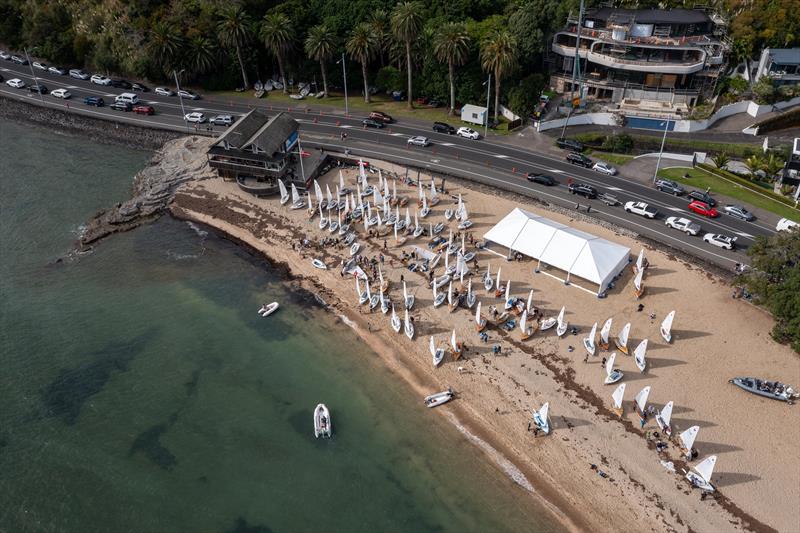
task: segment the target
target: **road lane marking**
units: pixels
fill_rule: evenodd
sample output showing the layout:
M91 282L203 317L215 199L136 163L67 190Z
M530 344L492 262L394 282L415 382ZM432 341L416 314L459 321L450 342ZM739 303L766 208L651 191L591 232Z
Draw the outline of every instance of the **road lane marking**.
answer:
M753 238L753 235L747 234L749 233L741 232L734 232L738 235L744 237Z
M457 146L453 143L439 143L440 146L450 147L455 146Z
M609 190L614 191L623 191L623 189L616 187L605 187Z
M548 172L557 174L561 174L565 173L565 171L556 169L544 169Z
M494 154L494 157L502 159L505 159L509 157L508 155L502 154Z
M403 137L406 135L402 133L392 133L391 136L396 137Z
M664 207L669 210L674 212L683 213L684 211L683 209L675 207L668 206Z

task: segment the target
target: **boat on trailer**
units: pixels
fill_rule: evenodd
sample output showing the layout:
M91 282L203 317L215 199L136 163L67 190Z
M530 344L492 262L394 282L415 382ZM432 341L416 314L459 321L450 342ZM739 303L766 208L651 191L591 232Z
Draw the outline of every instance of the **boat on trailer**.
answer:
M784 401L791 405L800 395L792 387L777 381L769 381L751 377L738 377L729 380L729 382L751 393L775 400Z

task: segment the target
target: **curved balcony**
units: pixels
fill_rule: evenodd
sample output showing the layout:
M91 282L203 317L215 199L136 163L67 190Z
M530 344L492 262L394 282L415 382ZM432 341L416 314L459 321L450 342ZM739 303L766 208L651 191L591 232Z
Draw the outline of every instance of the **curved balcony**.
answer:
M557 54L562 56L575 57L575 46L570 46L558 44L554 42L551 47L552 51ZM588 48L581 48L579 52L580 58L585 59L587 58Z
M586 57L591 62L611 68L616 69L642 72L676 74L688 74L701 71L704 67L705 62L703 58L690 61L646 61L626 59L615 56L603 54L597 52L589 51Z

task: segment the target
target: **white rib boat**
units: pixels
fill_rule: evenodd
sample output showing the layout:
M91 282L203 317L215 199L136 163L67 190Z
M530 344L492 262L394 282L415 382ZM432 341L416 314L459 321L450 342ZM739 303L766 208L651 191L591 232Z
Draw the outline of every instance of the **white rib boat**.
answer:
M316 438L330 438L332 435L332 422L328 408L324 404L320 403L316 407L314 411L314 433Z
M438 367L442 363L445 352L444 348L436 348L434 340L432 336L430 338L429 348L432 358L432 363L434 367Z
M312 260L312 265L316 268L323 270L327 270L327 265L319 259L316 258Z
M356 242L351 245L350 250L350 256L352 257L356 255L360 249L360 244Z
M257 313L263 317L267 317L275 312L279 307L279 305L276 301L271 303L262 305Z
M425 405L429 408L433 408L444 404L448 402L452 399L454 395L451 389L447 389L449 390L441 392L425 397L424 401Z

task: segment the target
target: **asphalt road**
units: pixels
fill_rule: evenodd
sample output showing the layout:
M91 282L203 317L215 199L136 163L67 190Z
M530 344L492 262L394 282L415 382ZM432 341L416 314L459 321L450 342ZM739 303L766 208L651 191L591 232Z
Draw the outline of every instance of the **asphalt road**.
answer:
M306 149L323 146L329 151L343 151L346 147L355 155L367 158L381 158L444 175L454 175L541 199L563 207L574 208L577 201L583 206L590 205L592 215L676 248L727 269L738 263L746 263L747 259L743 252L754 240L755 236L774 234L774 223L758 220L750 223L722 214L718 219L709 219L687 211L687 198L672 196L622 176L609 176L569 164L562 158L513 146L501 139L470 140L431 131L429 125L413 121L397 123L383 129L363 129L360 118L303 111L290 112L301 124L301 141ZM180 103L177 97L158 96L151 92L139 94L141 101L155 107L156 115L146 116L83 105L84 96L102 96L108 105L123 90L35 70L36 74L49 89L67 88L74 97L66 101L47 95L41 97L24 89L14 89L3 83L0 87L1 95L96 117L143 126L194 132L194 126L183 122ZM589 200L569 194L567 184L570 179L577 183L587 183L602 192L613 194L623 203L630 200L644 201L660 211L655 221L626 213L621 206L610 207L597 200ZM184 99L185 112L201 111L209 118L217 114L241 114L258 105L268 111L272 108L268 100L239 103L212 98L193 101ZM684 216L702 225L701 235L691 237L665 226L664 219L669 216ZM737 237L737 250L729 251L702 242L705 231ZM29 67L2 61L0 72L6 80L17 76L29 85L33 82ZM557 185L548 187L528 182L524 177L527 172L548 173L556 179ZM413 135L424 135L434 143L428 147L408 147L406 140ZM216 135L225 130L221 127L213 127ZM347 141L341 141L341 132L347 132ZM205 124L199 130L205 134Z

